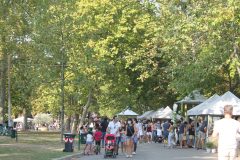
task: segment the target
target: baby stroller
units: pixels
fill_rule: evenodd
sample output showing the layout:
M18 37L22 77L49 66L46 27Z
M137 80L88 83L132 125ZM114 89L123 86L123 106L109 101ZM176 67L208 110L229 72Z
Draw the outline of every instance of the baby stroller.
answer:
M163 137L161 136L157 136L155 139L155 143L162 143L163 141Z
M104 158L105 158L109 157L116 158L115 150L116 144L116 139L115 135L111 134L106 134L105 139L105 151Z

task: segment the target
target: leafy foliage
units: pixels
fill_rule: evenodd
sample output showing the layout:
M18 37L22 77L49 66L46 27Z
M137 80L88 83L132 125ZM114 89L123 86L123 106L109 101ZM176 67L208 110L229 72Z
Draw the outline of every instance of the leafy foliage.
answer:
M61 99L61 82L62 66L64 67L65 112L69 117L75 114L82 114L90 97L91 101L89 111L98 112L102 115L111 116L128 106L140 113L147 110L163 107L167 105L171 106L178 99L183 97L193 90L198 89L208 96L216 92L220 94L229 90L240 96L239 87L240 83L239 36L240 2L228 0L224 1L210 0L212 1L182 0L169 1L165 0L147 1L148 0L137 1L98 0L90 1L82 0L36 1L5 1L1 2L0 23L1 34L0 45L0 58L3 65L6 61L6 55L11 54L12 60L11 76L12 82L11 88L13 109L14 116L20 114L27 108L28 114L34 114L48 111L57 117L60 113ZM1 90L8 88L3 81L8 79L5 73L1 71Z

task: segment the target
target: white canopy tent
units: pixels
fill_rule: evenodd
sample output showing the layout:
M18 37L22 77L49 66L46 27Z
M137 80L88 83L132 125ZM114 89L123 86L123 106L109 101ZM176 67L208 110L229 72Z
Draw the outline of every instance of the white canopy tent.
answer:
M164 110L164 108L161 108L159 109L153 113L152 112L151 118L154 118L160 115L161 115Z
M220 98L220 96L216 94L214 94L214 95L202 103L187 111L187 115L190 116L196 116L198 112L199 112L203 109L207 107L205 106L207 106L219 98Z
M185 97L181 100L175 103L178 104L186 104L197 105L203 102L207 99L205 96L201 95L199 91L198 90L194 90L194 91L189 94L189 95Z
M152 113L156 111L153 110L149 110L151 111L148 111L137 117L139 119L145 119L147 115L151 114Z
M172 119L173 117L173 110L168 106L160 112L156 112L158 113L154 115L153 118L158 119ZM177 117L177 119L180 119L181 118L178 114Z
M156 111L154 111L145 116L145 119L152 119Z
M19 122L23 123L24 121L24 117L22 116L23 117L19 117L15 119L13 119L13 122ZM31 118L27 118L27 122L30 122L34 120Z
M127 109L117 114L117 116L138 116L138 114L133 111L129 109Z
M220 97L216 99L212 102L207 105L202 109L197 112L197 115L223 115L223 109L225 105L232 105L234 107L233 110L233 115L240 115L240 99L234 95L234 94L229 91L228 91Z

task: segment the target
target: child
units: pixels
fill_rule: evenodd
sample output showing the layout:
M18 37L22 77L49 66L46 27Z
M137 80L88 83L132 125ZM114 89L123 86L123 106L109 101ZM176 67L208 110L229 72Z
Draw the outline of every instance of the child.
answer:
M122 153L125 153L126 151L126 126L124 122L121 124L120 133L121 139L120 137L121 141L121 147Z
M161 126L158 130L157 128L157 140L160 144L162 141L162 128Z
M176 145L174 141L175 137L174 139L175 135L174 128L173 125L173 124L171 121L170 126L168 130L169 131L168 140L168 148L172 148Z
M90 154L92 149L93 139L92 133L90 130L87 135L86 141L86 145L84 149L84 155L87 155L85 154L89 155Z
M100 153L100 148L102 136L102 133L98 127L97 126L96 131L94 134L94 138L96 147L96 154Z

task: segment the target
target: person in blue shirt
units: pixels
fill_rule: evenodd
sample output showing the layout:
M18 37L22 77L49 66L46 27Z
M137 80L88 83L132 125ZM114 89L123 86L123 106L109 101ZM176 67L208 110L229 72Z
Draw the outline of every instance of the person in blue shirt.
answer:
M164 125L163 123L163 138L166 139L168 138L169 131L168 130L170 126L169 122L168 121L165 121Z
M181 149L185 143L184 143L186 140L186 130L187 122L182 122L179 127L179 133L178 131L179 135L179 139L180 147Z

